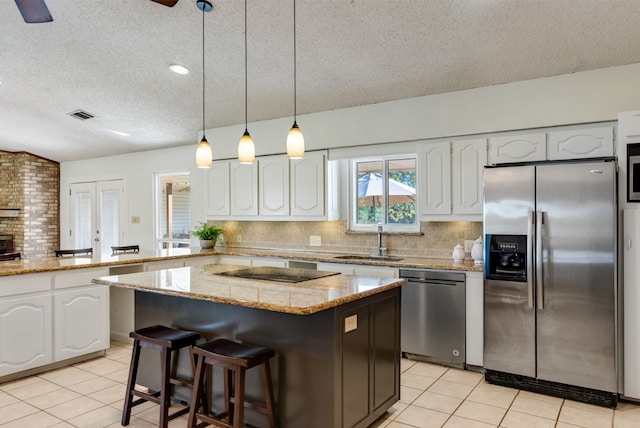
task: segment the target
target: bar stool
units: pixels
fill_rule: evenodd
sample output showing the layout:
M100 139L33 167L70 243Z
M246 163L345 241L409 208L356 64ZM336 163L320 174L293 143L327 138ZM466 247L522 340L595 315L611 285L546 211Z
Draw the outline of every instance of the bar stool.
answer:
M58 257L68 256L87 255L92 255L92 248L85 248L81 249L69 249L65 250L59 249L60 250L55 250L55 256Z
M242 344L225 339L217 339L194 347L193 351L194 355L198 356L189 416L188 427L195 428L198 420L200 420L218 427L235 428L244 427L244 407L250 407L262 413L266 414L271 428L276 427L275 414L275 405L269 361L276 354L272 349ZM206 365L217 366L223 368L224 376L224 397L225 405L224 412L214 416L208 414L206 407L200 412L200 403L204 402L201 396L205 388L204 379ZM245 371L259 365L261 366L265 404L245 401ZM233 397L231 393L232 383L230 372L234 372L234 380Z
M173 376L171 372L171 363L172 351L176 351L186 347L193 347L201 336L197 333L177 330L161 325L156 325L132 331L129 336L134 339L131 362L121 424L126 427L130 421L132 407L150 401L160 405L159 427L167 428L169 421L188 412L189 406L169 415L171 392L171 385L192 386L193 384L186 380ZM160 351L161 355L161 382L160 391L154 392L146 392L135 390L140 351L142 347ZM137 400L133 400L134 396L141 397ZM207 409L207 402L202 405Z
M131 253L138 253L139 251L139 245L127 245L123 246L111 246L112 252L112 254Z
M21 259L21 253L19 252L12 252L10 253L6 253L0 254L0 261L4 261L11 260Z

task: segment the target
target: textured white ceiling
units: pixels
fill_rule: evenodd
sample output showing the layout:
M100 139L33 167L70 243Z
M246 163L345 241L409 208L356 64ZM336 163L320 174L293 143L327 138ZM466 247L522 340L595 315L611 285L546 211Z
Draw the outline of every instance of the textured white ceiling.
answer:
M298 114L302 114L640 62L640 0L297 0L298 88ZM0 5L0 123L0 150L25 151L59 161L78 159L195 143L202 126L202 13L195 7L195 0L180 0L172 9L147 0L46 0L55 22L40 24L25 24L13 0L1 0ZM248 0L249 122L293 115L293 0ZM206 128L244 123L244 2L240 0L213 0L214 11L206 15ZM80 121L66 114L80 108L96 115L92 120ZM192 71L187 77L168 71L171 63L182 63ZM117 136L108 130L131 132L131 137Z

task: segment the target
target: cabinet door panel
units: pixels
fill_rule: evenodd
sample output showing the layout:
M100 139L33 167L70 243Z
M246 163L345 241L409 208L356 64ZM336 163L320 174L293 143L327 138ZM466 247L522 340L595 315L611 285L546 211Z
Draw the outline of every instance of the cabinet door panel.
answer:
M424 188L422 210L423 214L451 214L451 147L450 142L443 142L441 143L431 143L425 146L421 153L420 157L424 172Z
M494 164L520 162L541 161L546 159L546 133L536 133L534 134L524 134L495 137L489 139L489 163Z
M553 160L574 159L613 156L613 126L609 127L574 129L563 131L555 131L549 133L548 159Z
M454 214L482 214L483 210L483 172L487 159L486 139L473 139L475 140L455 141L452 143L453 159L452 175L453 175L453 208Z
M307 153L304 159L291 161L290 167L291 169L290 183L291 189L291 215L296 216L325 216L325 185L324 181L325 173L325 159L324 154Z
M230 175L228 162L214 162L211 168L207 173L207 215L214 216L226 216L230 215Z
M258 213L258 194L257 169L255 163L251 165L244 165L237 162L230 163L231 177L231 215L247 215L256 216Z
M0 376L18 372L53 362L52 341L52 307L50 294L44 294L22 295L27 297L7 298L0 299Z
M55 327L55 360L58 361L109 348L108 301L107 286L97 286L79 287L80 289L54 293Z
M276 157L270 157L260 158L259 162L260 210L259 208L260 215L278 215L280 216L289 214L289 161L287 157L281 156Z
M365 306L341 315L339 322L342 329L342 373L343 427L353 427L369 414L369 403L370 383L361 381L369 378L369 372L371 348L369 319L370 315L369 307Z

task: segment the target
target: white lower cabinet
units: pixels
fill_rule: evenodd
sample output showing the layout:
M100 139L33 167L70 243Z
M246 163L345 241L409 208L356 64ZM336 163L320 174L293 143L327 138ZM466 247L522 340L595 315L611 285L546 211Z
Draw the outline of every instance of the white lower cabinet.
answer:
M0 376L22 371L44 365L53 362L52 337L52 299L49 292L43 292L2 298L0 300Z
M55 292L53 297L54 313L54 361L59 361L109 348L109 296L107 286L101 285L93 285Z
M466 272L466 365L479 366L483 366L483 323L484 319L483 314L483 272Z

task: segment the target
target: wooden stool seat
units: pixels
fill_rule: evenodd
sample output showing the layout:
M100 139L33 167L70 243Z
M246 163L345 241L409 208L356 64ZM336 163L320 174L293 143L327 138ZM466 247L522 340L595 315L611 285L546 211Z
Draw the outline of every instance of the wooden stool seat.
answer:
M193 347L200 337L199 333L177 330L161 325L155 325L130 332L130 337L134 339L130 368L121 424L124 426L129 425L132 407L150 401L160 405L159 427L166 428L170 420L187 413L190 407L187 407L169 415L171 392L171 385L193 386L193 382L171 375L171 363L172 351L176 351L186 347ZM160 391L152 392L139 391L135 389L140 353L142 347L160 351L162 364L161 371L161 382ZM134 396L140 399L133 401ZM202 405L207 408L206 402Z
M69 249L65 250L59 249L60 250L55 250L55 256L58 257L68 256L87 255L91 256L92 254L92 248L83 248L81 249Z
M192 399L192 404L189 414L188 427L195 428L198 419L218 427L237 428L244 427L244 407L249 407L267 415L270 428L276 427L275 414L275 403L270 368L269 359L275 356L275 352L269 348L238 343L225 339L218 339L193 347L193 353L197 357L197 362ZM215 416L208 414L206 407L201 413L199 404L203 401L201 395L205 388L204 379L206 365L222 367L224 375L224 394L225 408L223 412ZM245 371L255 366L261 366L263 388L265 399L265 404L245 401ZM230 373L234 372L233 383Z
M139 251L139 245L128 245L124 246L111 246L112 252L112 254L129 253L138 253Z
M21 259L21 253L19 252L12 252L10 253L6 253L0 254L0 261L5 261L12 260Z

